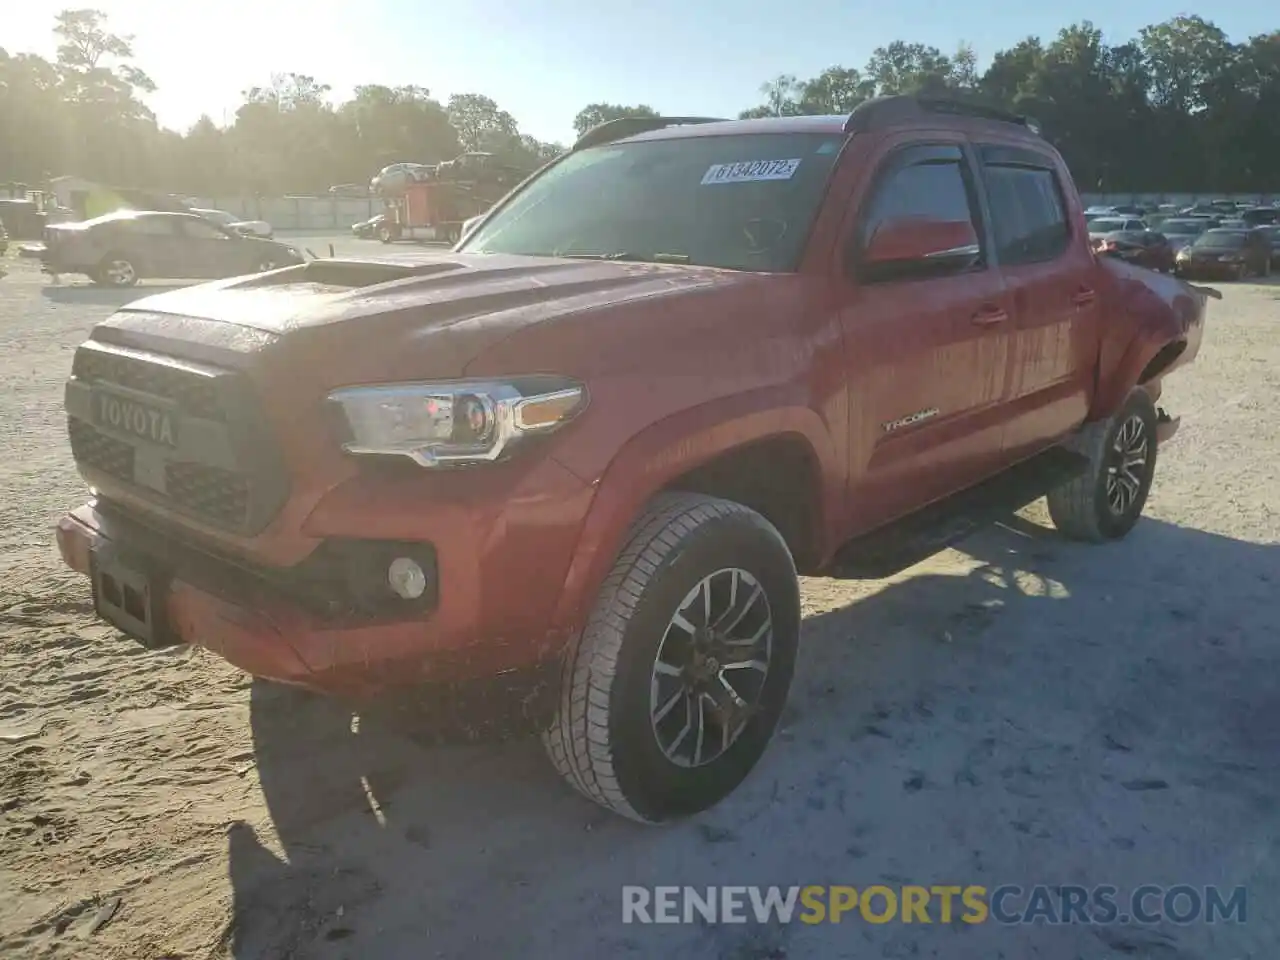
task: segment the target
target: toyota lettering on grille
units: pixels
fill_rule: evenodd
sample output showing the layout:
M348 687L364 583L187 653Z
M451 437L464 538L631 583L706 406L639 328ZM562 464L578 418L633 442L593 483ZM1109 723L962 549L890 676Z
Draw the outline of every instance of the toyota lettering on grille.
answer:
M176 446L176 433L172 413L162 408L111 392L99 390L94 393L94 413L98 426L123 435L139 438L160 445L171 447Z

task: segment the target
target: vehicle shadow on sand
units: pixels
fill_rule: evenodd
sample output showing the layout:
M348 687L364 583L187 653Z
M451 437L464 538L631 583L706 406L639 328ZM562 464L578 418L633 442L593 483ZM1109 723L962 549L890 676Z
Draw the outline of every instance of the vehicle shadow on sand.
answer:
M143 283L131 288L115 289L82 282L68 282L57 284L46 284L42 289L42 294L47 300L63 304L107 306L121 307L137 299L178 289L195 284L201 281L192 281L188 283Z
M1032 955L1052 941L1051 955L1147 954L1152 929L939 924L630 926L620 923L623 884L987 883L1126 882L1231 880L1231 864L1212 860L1207 850L1244 850L1278 834L1276 754L1280 749L1280 654L1271 642L1280 549L1145 519L1127 540L1101 548L1067 543L1036 522L1014 517L960 545L965 558L946 554L895 580L870 585L857 603L809 617L791 702L771 749L748 781L721 806L691 821L653 830L595 808L562 785L532 737L464 746L422 746L414 737L353 715L325 700L258 683L252 694L252 724L262 789L284 857L279 857L243 822L228 832L235 915L226 937L234 957L632 956L761 958L844 955L854 938L880 941L884 956L944 955L954 959ZM1276 933L1253 923L1216 933L1214 956ZM1205 927L1158 934L1189 949Z

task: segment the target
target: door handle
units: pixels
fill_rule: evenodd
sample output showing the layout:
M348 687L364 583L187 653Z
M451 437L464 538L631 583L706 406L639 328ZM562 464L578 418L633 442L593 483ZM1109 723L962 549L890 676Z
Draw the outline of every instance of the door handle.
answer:
M1082 307L1090 304L1096 299L1096 294L1094 290L1089 288L1080 288L1072 297L1072 304Z
M981 326L989 326L1005 322L1008 318L1007 312L999 306L992 305L984 307L974 314L971 319L974 324Z

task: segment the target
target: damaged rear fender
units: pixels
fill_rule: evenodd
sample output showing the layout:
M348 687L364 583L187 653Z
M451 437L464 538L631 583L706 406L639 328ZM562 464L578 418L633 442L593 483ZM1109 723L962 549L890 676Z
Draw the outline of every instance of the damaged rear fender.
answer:
M1207 301L1222 298L1214 288L1196 286L1174 278L1105 257L1098 264L1108 277L1099 360L1098 386L1088 419L1101 419L1117 411L1134 387L1153 383L1196 359L1202 342Z

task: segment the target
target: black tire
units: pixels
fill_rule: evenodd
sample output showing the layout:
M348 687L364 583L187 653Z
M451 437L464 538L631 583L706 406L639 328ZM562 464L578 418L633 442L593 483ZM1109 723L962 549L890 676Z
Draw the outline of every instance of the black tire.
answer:
M715 805L738 786L762 756L782 712L794 670L800 627L799 589L794 563L783 537L765 518L739 503L697 494L664 494L655 499L633 525L625 545L602 586L583 633L566 651L555 718L542 739L555 768L582 794L621 815L644 823L657 823L697 813ZM768 667L734 673L738 697L753 705L726 725L739 731L724 750L716 706L703 713L704 695L683 699L686 726L694 723L692 702L699 704L698 729L713 734L715 758L698 764L705 740L696 736L691 766L670 759L682 742L664 752L658 729L669 719L680 721L679 707L655 721L655 668L669 638L683 633L673 619L700 584L710 581L722 600L741 583L754 596L750 580L760 587L765 605L756 596L748 611L725 631L761 629L749 617L771 616L772 631L764 661ZM701 681L714 688L728 670L707 659L700 666L716 674ZM696 667L691 664L666 693L682 688ZM744 697L744 686L759 672L756 689ZM755 657L760 646L737 646ZM704 620L701 610L688 619Z
M99 263L90 278L97 284L118 289L128 288L136 285L140 279L140 274L136 263L125 255L114 253L108 253Z
M1085 472L1068 483L1050 492L1047 497L1048 510L1057 529L1067 538L1090 542L1103 542L1124 537L1140 518L1153 481L1157 456L1157 415L1153 402L1144 390L1137 388L1130 395L1121 409L1109 419L1086 425L1074 439L1070 446L1089 458L1089 466ZM1111 495L1109 482L1112 468L1119 469L1127 454L1120 446L1126 427L1135 419L1147 444L1141 465L1128 471L1133 484L1127 485L1118 477L1117 485L1134 486L1128 493L1129 499L1118 508ZM1136 455L1131 444L1127 444L1130 463Z
M390 228L385 225L378 230L378 239L384 244L390 244L396 238Z

